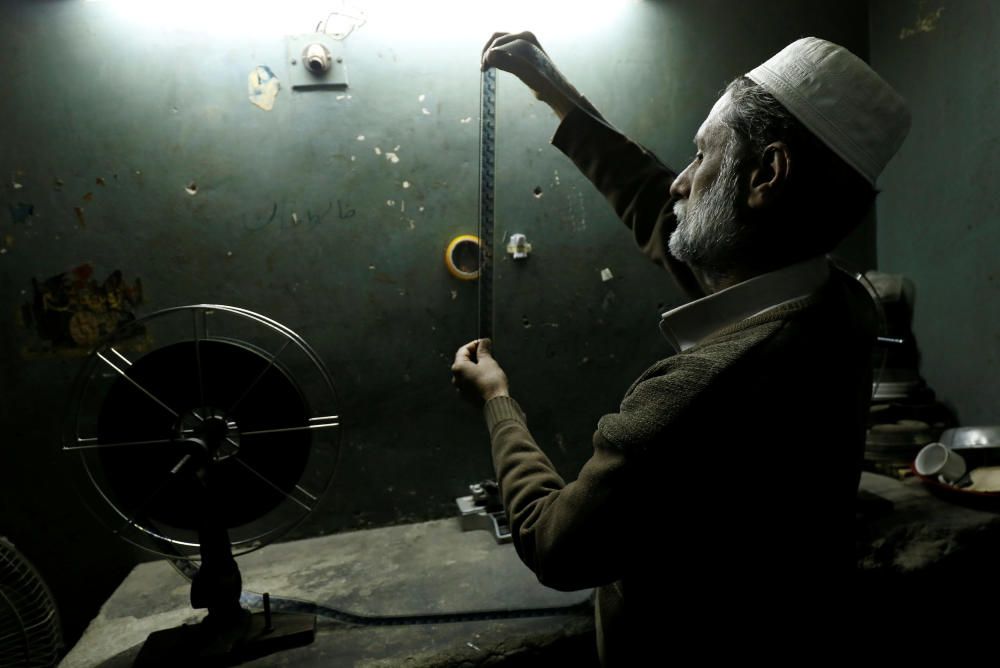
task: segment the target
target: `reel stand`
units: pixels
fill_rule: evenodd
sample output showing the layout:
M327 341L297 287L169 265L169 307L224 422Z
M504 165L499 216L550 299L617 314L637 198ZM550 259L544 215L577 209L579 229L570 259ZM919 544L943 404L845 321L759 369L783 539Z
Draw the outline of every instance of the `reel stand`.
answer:
M313 641L316 616L271 612L266 593L263 612L253 613L241 606L242 579L234 556L264 546L302 521L329 487L339 451L337 400L330 377L315 351L288 328L259 314L229 306L197 305L164 310L122 327L91 354L77 380L63 450L75 456L89 495L88 503L114 532L130 542L168 558L201 561L191 587L191 607L209 610L202 622L152 633L142 648L135 666L175 665L181 661L203 665L227 665ZM151 339L164 342L133 361L126 355L130 347L143 352Z

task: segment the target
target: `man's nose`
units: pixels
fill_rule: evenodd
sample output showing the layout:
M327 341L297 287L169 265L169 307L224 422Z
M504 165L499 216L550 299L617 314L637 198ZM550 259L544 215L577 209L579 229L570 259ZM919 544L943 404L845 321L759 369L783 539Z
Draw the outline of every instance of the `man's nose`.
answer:
M688 167L673 180L669 192L672 198L676 200L689 198L690 192L690 180L688 176Z

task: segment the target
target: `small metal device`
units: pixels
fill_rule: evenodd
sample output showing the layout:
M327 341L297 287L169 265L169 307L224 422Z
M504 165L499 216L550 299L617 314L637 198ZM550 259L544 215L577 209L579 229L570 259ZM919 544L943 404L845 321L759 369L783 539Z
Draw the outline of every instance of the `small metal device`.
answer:
M494 481L489 480L469 485L470 495L456 498L456 503L459 510L460 527L464 531L485 530L491 533L498 544L510 543L512 539L509 523L500 498L499 485Z
M527 259L532 249L532 245L527 240L526 236L520 233L516 233L511 235L506 248L507 252L512 255L514 260Z

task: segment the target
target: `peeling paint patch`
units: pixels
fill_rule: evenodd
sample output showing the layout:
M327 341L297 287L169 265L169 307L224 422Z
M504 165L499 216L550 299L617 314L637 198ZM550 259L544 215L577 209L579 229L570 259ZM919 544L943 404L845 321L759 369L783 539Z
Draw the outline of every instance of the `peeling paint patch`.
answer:
M472 118L471 116L463 118L458 121L462 124L468 124L472 122Z
M421 206L417 208L419 212L423 212L425 211L425 207L424 206Z
M352 162L356 161L356 157L355 155L351 155L350 157L350 161Z
M95 181L96 185L104 187L106 184L105 180L101 177L96 177Z
M424 102L426 98L426 95L424 94L420 94L418 97L418 102Z
M609 268L605 268L601 270L600 275L603 282L609 281L613 279L613 274Z
M388 199L390 200L386 200L386 205L390 207L394 207L396 202L394 201L396 200Z
M83 195L82 199L87 202L89 202L93 201L94 197L93 193L91 192L87 192L87 193Z
M84 214L84 209L81 207L74 207L74 212L76 216L77 220L80 227L86 227L86 224Z
M62 191L61 190L64 184L62 180L57 177L53 179L52 185L54 190L58 191Z
M361 134L363 135L358 135L356 139L358 140L356 141L364 141L365 139L365 135Z
M198 191L198 187L195 181L191 181L185 188L185 190L188 194L192 196L196 195Z
M394 164L398 163L400 160L398 156L395 152L386 152L386 159Z
M134 310L142 301L142 284L138 278L130 285L124 279L121 271L114 271L102 282L95 281L91 264L83 264L73 269L44 280L32 279L32 299L22 305L22 316L25 326L36 331L38 339L27 346L26 353L85 352L121 325L135 320ZM138 325L127 338L145 337L145 329Z
M425 107L421 109L421 113L424 115L429 115L432 113Z
M382 151L381 148L376 146L375 148L374 146L374 153L379 156L382 155Z
M402 187L405 189L409 189L411 186L410 182L406 180L405 179L402 183Z
M280 89L280 82L271 69L263 64L255 68L248 76L248 95L250 102L266 111L272 111L275 99Z
M453 300L457 300L458 295L458 291L452 288L451 293L451 299Z
M945 7L940 7L933 12L923 13L923 2L921 2L918 11L918 17L915 23L912 27L905 27L901 29L899 39L903 40L921 33L929 33L936 29L942 13Z
M34 215L34 208L33 204L21 202L16 202L8 205L12 223L23 223L29 218Z

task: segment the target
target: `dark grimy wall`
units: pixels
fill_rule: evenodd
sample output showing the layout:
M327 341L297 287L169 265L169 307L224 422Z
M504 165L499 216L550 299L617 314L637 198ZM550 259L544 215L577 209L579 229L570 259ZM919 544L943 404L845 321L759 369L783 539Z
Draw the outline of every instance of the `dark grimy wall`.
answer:
M137 316L192 302L232 304L261 312L295 329L318 350L339 386L345 445L332 491L292 537L447 516L468 484L492 474L484 428L477 410L457 400L448 378L454 349L476 336L476 290L448 275L441 258L450 238L476 228L479 51L493 30L532 28L570 79L614 122L674 166L687 162L694 133L724 84L800 36L819 35L867 56L867 8L864 2L802 2L798 0L575 3L514 3L479 16L475 2L355 2L367 11L367 22L342 41L351 87L341 91L292 92L284 36L312 31L328 12L319 3L297 15L291 2L251 11L239 3L168 3L142 14L144 3L6 2L0 30L0 75L7 97L0 109L0 314L0 409L4 426L1 530L23 547L55 588L72 638L137 557L82 509L58 451L60 423L92 329L105 321L98 304L69 330L58 316L70 298L96 284ZM526 234L535 249L527 262L498 261L496 351L540 441L569 479L588 456L592 430L600 414L613 410L634 376L668 351L657 330L658 314L682 299L668 277L637 255L610 209L563 156L546 144L556 119L517 82L503 74L499 82L497 232ZM264 111L248 101L247 77L264 64L283 82L272 111ZM852 238L845 253L861 265L872 263L871 229Z
M892 82L909 102L914 117L910 135L880 181L883 192L878 201L878 259L881 270L909 275L916 284L915 334L922 353L922 373L941 399L955 406L961 423L968 425L996 424L1000 415L997 399L1000 394L1000 276L997 247L1000 236L1000 207L996 194L996 177L1000 167L1000 135L996 112L1000 105L1000 5L994 2L952 1L930 2L888 1L871 3L871 52L873 65Z

